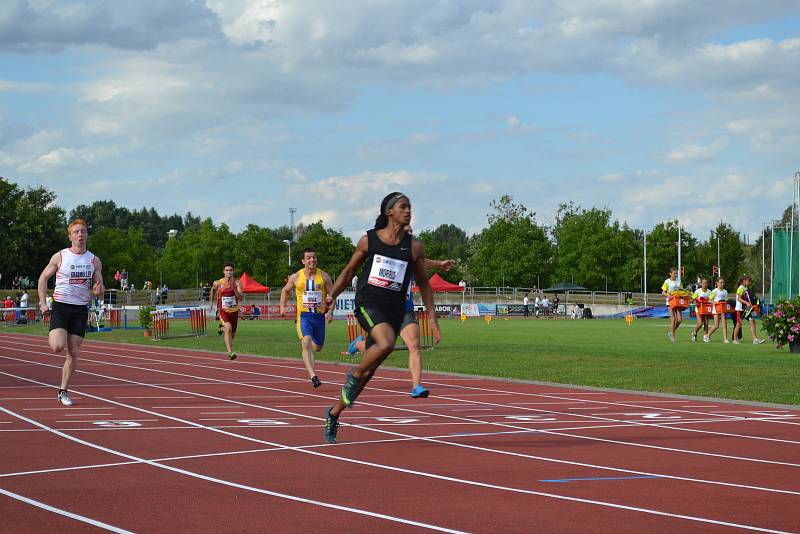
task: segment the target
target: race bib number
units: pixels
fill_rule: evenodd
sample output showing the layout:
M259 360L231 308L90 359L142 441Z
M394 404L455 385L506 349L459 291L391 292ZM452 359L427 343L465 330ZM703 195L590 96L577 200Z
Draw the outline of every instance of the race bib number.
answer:
M304 291L302 299L302 303L304 307L314 307L322 303L322 291Z
M408 262L391 258L376 254L373 259L371 270L368 279L368 284L396 291L401 291L403 282L408 264Z
M226 309L235 308L237 304L235 296L225 296L221 297L221 302L222 308Z

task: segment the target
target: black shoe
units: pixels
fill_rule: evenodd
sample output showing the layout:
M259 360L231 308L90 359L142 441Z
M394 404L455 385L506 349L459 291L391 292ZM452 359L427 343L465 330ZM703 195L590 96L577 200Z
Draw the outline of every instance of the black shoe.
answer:
M324 436L327 443L332 444L336 443L338 428L339 424L338 420L339 416L332 416L331 413L332 408L327 411L326 416L326 420L324 430Z
M318 377L316 375L311 378L311 382L312 382L314 388L317 388L321 386L322 384Z

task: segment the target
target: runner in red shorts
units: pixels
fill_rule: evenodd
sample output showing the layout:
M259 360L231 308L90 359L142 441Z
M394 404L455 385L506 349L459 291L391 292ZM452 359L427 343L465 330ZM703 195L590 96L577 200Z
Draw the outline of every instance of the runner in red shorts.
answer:
M231 261L224 264L224 277L214 282L211 290L210 299L212 307L216 303L223 326L224 341L226 346L228 358L233 361L237 356L237 353L233 349L233 340L237 331L239 307L239 302L244 299L240 280L234 279L234 265Z

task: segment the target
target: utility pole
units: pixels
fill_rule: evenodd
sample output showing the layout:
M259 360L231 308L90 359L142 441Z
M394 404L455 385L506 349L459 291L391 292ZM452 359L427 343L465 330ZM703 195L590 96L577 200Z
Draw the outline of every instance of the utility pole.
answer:
M717 250L718 262L717 264L718 276L722 278L721 265L720 245L720 241L719 234L717 231Z

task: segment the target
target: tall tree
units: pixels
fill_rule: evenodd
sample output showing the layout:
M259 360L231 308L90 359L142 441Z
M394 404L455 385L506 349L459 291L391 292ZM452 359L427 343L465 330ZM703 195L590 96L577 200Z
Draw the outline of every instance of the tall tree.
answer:
M416 235L424 243L427 257L439 260L449 259L454 260L454 267L448 272L439 269L435 270L444 278L454 282L464 277L464 269L469 242L466 232L454 224L443 224L433 230L425 230Z
M699 262L704 275L711 275L713 266L721 267L723 277L727 278L730 286L741 273L745 258L740 235L731 225L720 221L716 229L710 232L708 240L700 245L698 249ZM719 259L718 261L717 246L719 241Z
M571 281L594 290L634 290L640 288L640 283L635 274L635 264L641 264L640 248L635 231L613 219L611 209L583 209L572 203L560 205L553 230L553 236L556 244L555 255L555 275L556 280Z
M225 261L232 260L235 254L234 237L226 225L222 224L217 228L210 218L204 220L199 227L190 227L184 232L168 240L159 262L159 274L168 286L189 288L194 287L198 282L208 281L218 277Z
M532 287L537 284L537 274L542 285L548 282L552 271L552 247L547 237L546 229L535 223L535 213L529 211L524 205L515 203L510 195L505 195L497 201L493 201L489 204L493 211L488 216L489 226L471 240L467 272L468 280L472 285Z
M18 185L0 177L0 221L0 249L0 272L3 276L1 285L9 287L14 276L19 275L35 280L56 251L69 245L66 228L65 211L55 204L56 194L43 187L21 189Z
M355 247L349 238L339 231L325 228L322 221L305 226L305 230L299 238L297 243L296 252L294 248L292 261L295 271L303 267L300 261L303 249L312 248L316 250L320 267L334 277L338 276L351 257Z
M87 247L100 258L103 264L104 284L109 288L118 288L118 284L114 278L114 274L118 271L128 270L129 281L141 290L144 281L157 279L156 256L155 251L145 240L142 230L131 228L126 229L110 228L104 228L90 234Z

